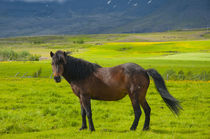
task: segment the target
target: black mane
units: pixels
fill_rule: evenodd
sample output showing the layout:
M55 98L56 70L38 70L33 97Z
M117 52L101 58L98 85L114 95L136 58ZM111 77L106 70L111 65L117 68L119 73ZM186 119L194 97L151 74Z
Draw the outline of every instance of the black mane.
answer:
M64 72L63 74L64 78L65 78L70 81L75 81L82 80L88 77L99 68L101 67L100 65L93 63L77 58L75 58L71 56L66 56L66 62L68 63L64 64Z

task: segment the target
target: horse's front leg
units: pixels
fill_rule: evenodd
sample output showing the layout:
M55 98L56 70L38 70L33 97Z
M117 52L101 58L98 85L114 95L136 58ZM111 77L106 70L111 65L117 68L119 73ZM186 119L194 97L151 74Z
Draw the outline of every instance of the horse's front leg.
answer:
M82 95L80 95L81 102L83 107L85 110L86 114L88 118L89 125L89 129L92 131L96 131L95 130L92 119L92 118L91 103L90 98L86 97Z
M86 112L82 104L81 99L80 100L81 109L82 123L82 128L81 126L80 130L87 129L86 116Z

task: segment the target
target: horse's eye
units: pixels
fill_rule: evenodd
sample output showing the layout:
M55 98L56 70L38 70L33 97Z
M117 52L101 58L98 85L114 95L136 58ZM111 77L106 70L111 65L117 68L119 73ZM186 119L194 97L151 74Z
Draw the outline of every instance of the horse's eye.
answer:
M63 60L59 60L59 64L63 64L64 63Z

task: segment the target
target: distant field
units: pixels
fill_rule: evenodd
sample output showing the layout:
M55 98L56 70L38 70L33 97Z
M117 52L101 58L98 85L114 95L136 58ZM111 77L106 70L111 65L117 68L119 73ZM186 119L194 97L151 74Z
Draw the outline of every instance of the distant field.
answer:
M210 113L209 109L210 105L210 99L209 95L210 85L210 38L209 33L204 30L199 30L195 31L173 31L161 33L129 34L109 34L89 35L67 36L44 36L30 37L4 38L0 39L0 49L19 51L25 50L33 54L41 55L41 61L0 61L0 138L141 138L210 138ZM116 102L92 101L93 119L95 125L96 131L92 133L87 130L82 132L78 130L81 125L80 107L78 99L73 93L70 87L66 81L62 80L62 83L56 84L50 77L52 73L49 52L59 50L73 51L73 56L97 63L105 67L113 66L128 62L136 63L145 68L155 68L161 73L165 80L169 90L174 97L180 100L181 104L184 109L181 113L179 117L174 116L166 106L157 92L152 81L148 91L147 98L152 110L151 117L151 130L145 132L141 131L144 120L144 112L142 115L137 131L128 131L133 121L134 116L130 101L128 97ZM38 72L42 73L38 77L34 76Z

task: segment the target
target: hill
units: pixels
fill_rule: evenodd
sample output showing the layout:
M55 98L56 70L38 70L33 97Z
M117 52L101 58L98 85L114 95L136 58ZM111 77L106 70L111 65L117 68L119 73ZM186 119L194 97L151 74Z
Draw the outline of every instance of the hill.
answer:
M181 29L202 28L210 26L210 4L210 0L178 0L174 1L170 0L91 0L91 2L83 0L65 0L67 1L60 0L56 1L42 0L4 0L0 2L0 37L23 36L41 35L84 34L113 33L132 33L165 31L175 29Z

